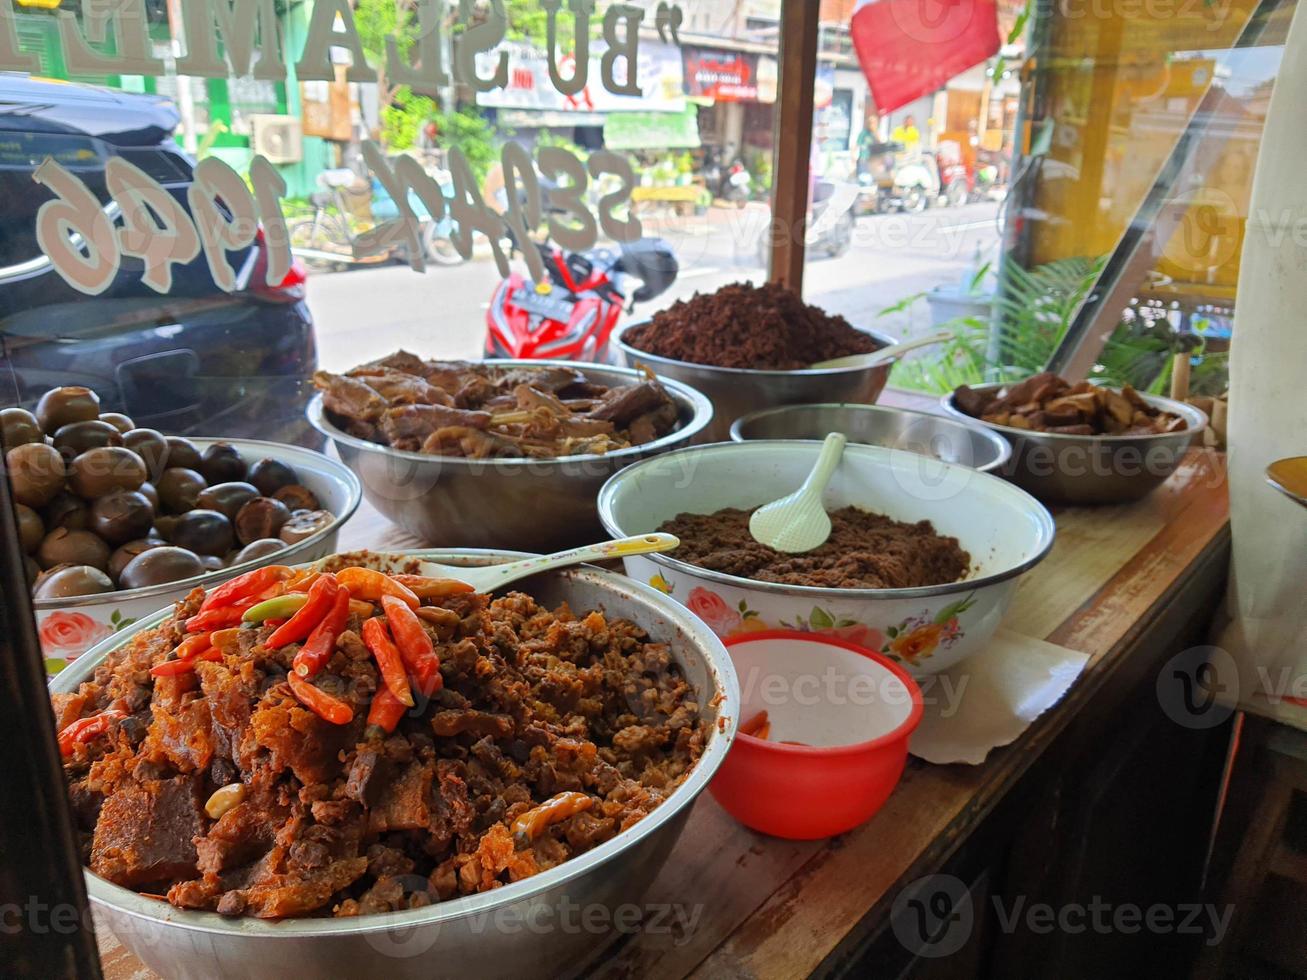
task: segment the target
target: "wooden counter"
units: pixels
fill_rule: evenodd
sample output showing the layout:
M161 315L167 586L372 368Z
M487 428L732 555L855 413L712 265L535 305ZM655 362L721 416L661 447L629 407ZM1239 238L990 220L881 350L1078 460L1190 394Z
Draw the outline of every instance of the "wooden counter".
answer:
M833 840L799 843L766 838L737 825L704 793L696 803L682 838L644 902L700 907L692 930L628 935L597 958L592 971L600 977L750 976L787 978L855 969L862 976L925 975L1107 975L1116 949L1096 949L1097 965L1085 962L1068 936L991 938L980 927L962 952L947 960L914 961L887 926L891 906L906 886L925 875L946 871L968 884L975 904L1006 889L1027 896L1078 896L1107 865L1094 854L1096 829L1137 821L1140 854L1118 853L1121 863L1202 861L1203 826L1166 825L1153 841L1145 831L1150 817L1172 819L1146 791L1162 779L1208 793L1211 766L1196 770L1187 763L1213 755L1212 736L1159 720L1154 686L1160 665L1176 651L1199 642L1224 582L1229 538L1223 456L1195 450L1171 480L1143 501L1127 506L1059 511L1056 543L1049 557L1022 581L1005 627L1086 653L1091 660L1067 696L1012 745L996 751L980 766L931 766L914 760L885 808L865 826ZM366 508L342 532L341 547L401 548L415 544ZM100 931L105 973L115 980L148 975L106 930Z

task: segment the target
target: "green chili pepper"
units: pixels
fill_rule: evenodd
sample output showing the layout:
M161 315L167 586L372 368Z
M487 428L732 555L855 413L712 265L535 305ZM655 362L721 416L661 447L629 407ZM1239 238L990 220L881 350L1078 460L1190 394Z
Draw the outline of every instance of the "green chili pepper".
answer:
M261 602L248 609L243 615L243 621L257 623L272 619L279 619L288 618L304 606L309 596L303 593L287 593Z

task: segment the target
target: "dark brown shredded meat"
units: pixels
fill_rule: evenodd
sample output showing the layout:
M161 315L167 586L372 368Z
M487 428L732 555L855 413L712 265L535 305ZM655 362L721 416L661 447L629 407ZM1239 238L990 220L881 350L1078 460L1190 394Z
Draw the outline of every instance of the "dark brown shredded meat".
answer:
M404 716L392 734L365 726L369 704L381 681L357 634L362 625L354 614L316 684L352 704L354 721L335 726L298 703L285 679L299 644L267 651L268 626L248 626L222 645L220 661L197 663L193 672L154 678L149 669L166 661L205 595L196 589L159 628L141 634L110 656L76 692L51 698L61 727L113 707L126 713L102 735L75 745L64 766L93 872L119 885L164 896L177 907L263 917L352 915L411 908L501 886L555 866L629 828L665 800L699 760L708 734L692 689L665 646L625 620L609 620L597 610L577 616L565 606L550 612L520 592L493 599L477 593L426 601L434 616L421 618L440 658L443 689ZM519 817L565 790L586 795L590 804L525 840L510 829ZM215 790L240 783L240 800L213 819L205 809Z
M602 453L652 442L677 428L677 407L657 379L611 388L590 382L581 371L562 367L505 368L489 363L425 361L404 350L341 375L319 371L313 381L323 393L324 409L333 424L354 436L404 451L472 458L545 458Z
M626 330L622 339L636 349L677 360L720 367L762 370L801 370L818 361L874 351L880 346L873 337L853 327L844 319L807 304L791 290L777 284L753 285L735 282L708 294L697 294L655 314L649 322Z
M907 523L852 507L831 511L832 532L825 544L804 554L779 552L755 540L749 529L750 511L730 508L706 515L684 513L662 524L658 530L679 536L681 544L673 553L676 558L703 568L761 581L828 588L909 588L957 582L967 574L971 559L956 538L937 534L930 521Z

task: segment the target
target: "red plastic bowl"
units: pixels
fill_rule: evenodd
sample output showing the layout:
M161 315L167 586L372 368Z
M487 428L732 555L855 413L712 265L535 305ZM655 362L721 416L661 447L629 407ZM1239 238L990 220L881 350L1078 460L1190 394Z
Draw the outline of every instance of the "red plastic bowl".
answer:
M710 793L730 815L752 829L788 839L819 839L851 830L874 815L894 790L905 766L909 737L919 723L923 709L920 689L904 669L881 655L838 638L798 631L761 631L725 640L741 686L740 724L766 709L771 728L767 740L740 732L710 786Z

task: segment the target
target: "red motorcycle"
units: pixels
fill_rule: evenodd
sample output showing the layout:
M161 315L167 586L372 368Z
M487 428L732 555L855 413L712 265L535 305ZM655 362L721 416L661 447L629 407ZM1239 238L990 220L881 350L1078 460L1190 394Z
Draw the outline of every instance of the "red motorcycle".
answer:
M662 239L644 238L621 244L619 251L604 248L568 253L550 244L530 244L540 251L548 277L536 284L515 270L495 288L487 313L486 357L497 358L605 361L608 353L608 341L621 313L664 292L676 279L679 264L670 245ZM632 280L641 281L631 292Z

